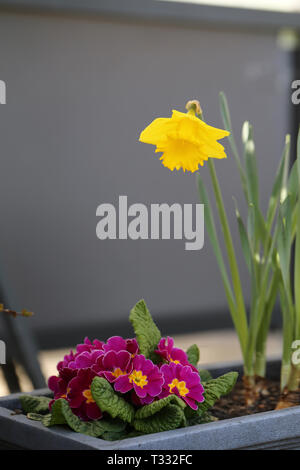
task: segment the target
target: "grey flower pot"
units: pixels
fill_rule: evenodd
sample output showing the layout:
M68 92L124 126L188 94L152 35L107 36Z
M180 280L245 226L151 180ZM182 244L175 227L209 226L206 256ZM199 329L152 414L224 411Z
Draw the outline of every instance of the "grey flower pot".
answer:
M300 406L283 410L260 413L255 415L236 418L191 427L112 442L99 439L76 433L62 426L47 428L43 427L41 423L28 420L25 415L12 414L13 410L20 408L19 394L14 394L0 399L0 449L70 450L74 449L99 450L205 450L254 449L300 449ZM237 370L241 375L242 371L241 365L232 364L225 367L210 369L214 377L232 370ZM273 378L279 378L280 362L276 361L268 364L268 377ZM50 392L46 389L33 391L32 395L45 395Z

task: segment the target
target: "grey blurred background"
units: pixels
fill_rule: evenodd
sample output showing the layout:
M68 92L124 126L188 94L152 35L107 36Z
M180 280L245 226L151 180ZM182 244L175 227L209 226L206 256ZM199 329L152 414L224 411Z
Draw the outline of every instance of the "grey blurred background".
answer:
M127 322L129 310L141 298L145 298L151 311L164 330L180 332L230 327L231 322L217 265L207 237L203 249L197 252L185 251L183 241L120 240L100 241L96 236L96 207L103 202L117 204L119 195L128 195L128 203L198 203L195 175L172 172L162 166L152 147L138 142L139 133L153 118L170 115L172 108L183 111L187 99L199 98L207 121L214 126L222 127L218 104L218 92L224 89L229 102L235 134L239 141L242 122L249 119L254 126L262 192L262 208L266 207L274 175L283 148L285 132L294 127L290 97L295 65L291 53L278 47L278 33L284 27L297 25L298 15L258 13L246 11L149 1L112 1L0 2L0 78L7 84L7 104L0 107L1 176L0 193L0 261L3 292L10 305L16 309L25 307L36 312L29 323L41 348L68 346L81 340L85 334L102 335L130 332ZM233 194L244 209L239 178L230 150L227 159L216 163L238 255L240 248L234 213ZM248 276L241 257L240 272L247 299ZM207 168L200 171L208 186L210 182Z

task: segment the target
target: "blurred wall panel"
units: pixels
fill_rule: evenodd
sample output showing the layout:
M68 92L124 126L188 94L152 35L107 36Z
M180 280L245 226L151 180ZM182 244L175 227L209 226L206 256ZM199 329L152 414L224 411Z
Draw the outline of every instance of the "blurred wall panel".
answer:
M219 312L229 315L217 265L207 237L202 251L185 251L183 241L124 241L101 241L96 238L96 207L103 202L117 203L119 195L128 195L128 203L198 203L194 174L171 173L160 164L153 148L137 142L139 133L154 117L170 115L172 107L183 111L187 99L199 97L208 123L222 127L218 106L218 92L223 89L228 97L237 138L239 138L242 122L247 119L254 123L264 209L282 149L287 123L287 91L290 87L290 75L285 56L277 49L275 32L220 29L174 25L60 16L0 13L0 78L7 84L7 104L0 107L1 176L0 193L0 258L3 283L13 306L30 308L37 313L31 323L36 330L61 327L69 329L84 324L105 325L126 320L129 310L138 299L145 298L157 319L169 316L175 320L187 314L201 315ZM240 250L234 215L233 193L244 210L238 174L229 151L229 159L216 162L238 254ZM241 274L247 297L248 275L241 261ZM209 171L205 168L200 170L209 185Z

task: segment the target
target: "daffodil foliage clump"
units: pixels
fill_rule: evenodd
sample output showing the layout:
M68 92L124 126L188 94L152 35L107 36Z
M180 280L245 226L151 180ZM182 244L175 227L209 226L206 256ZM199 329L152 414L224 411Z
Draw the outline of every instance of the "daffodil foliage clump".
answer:
M53 398L30 396L26 395L21 398L22 407L28 418L41 421L44 426L66 425L77 432L108 440L115 440L138 435L176 429L180 427L208 422L213 419L208 411L221 396L230 392L237 379L237 372L231 372L213 380L208 371L198 369L199 349L193 344L186 352L174 346L173 338L162 338L159 330L155 324L145 303L142 299L131 311L130 318L136 337L132 339L124 339L118 336L111 337L105 343L96 339L92 342L86 338L83 344L78 344L75 352L71 351L57 366L58 375L49 378L48 384L53 393Z

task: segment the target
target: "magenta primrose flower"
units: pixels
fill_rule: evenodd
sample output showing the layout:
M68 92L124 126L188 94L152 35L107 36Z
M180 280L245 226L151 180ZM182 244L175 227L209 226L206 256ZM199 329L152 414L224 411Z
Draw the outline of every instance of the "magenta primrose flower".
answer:
M117 351L111 350L103 355L98 357L96 363L93 367L93 371L94 371L100 376L104 377L111 383L118 383L121 376L128 375L132 372L133 367L131 354L127 350Z
M132 370L129 374L120 376L114 385L115 390L122 393L126 393L133 389L139 398L149 400L149 402L153 401L154 397L158 396L162 391L162 386L164 381L163 376L158 367L159 366L154 365L151 360L147 359L142 355L135 355L132 361Z
M48 385L49 389L53 391L54 397L54 399L65 398L66 398L67 390L69 381L77 375L77 371L74 370L69 368L62 368L58 377L56 376L51 376L48 380Z
M145 398L142 398L138 397L138 396L134 390L132 390L130 396L131 401L134 405L138 407L152 403L152 402L156 399L147 394ZM158 398L160 397L155 397Z
M77 376L75 377L69 382L68 387L67 395L66 397L73 412L75 414L83 420L85 421L90 420L96 420L102 418L102 413L92 396L91 389L91 385L92 381L97 374L88 368L84 369L78 370Z
M59 376L51 376L48 380L48 388L53 391L54 399L50 401L49 406L50 411L52 406L52 405L56 399L64 398L67 399L68 387L69 381L77 375L77 371L66 367L60 369Z
M98 358L104 354L103 350L94 349L89 352L90 351L84 351L81 353L77 353L75 358L74 361L73 361L69 363L69 367L73 369L80 369L89 368L93 366L96 362Z
M84 342L83 344L78 344L76 348L76 352L80 354L81 353L85 351L90 352L93 350L102 350L103 348L104 342L101 341L95 338L93 342L90 341L88 337L85 337Z
M137 354L139 353L139 349L138 344L135 338L131 339L125 339L119 336L113 336L107 340L106 344L103 345L103 349L106 353L112 350L118 352L124 350L129 352L132 356L133 357Z
M74 353L71 349L70 354L64 356L64 359L57 364L57 370L59 371L64 368L69 367L74 369L76 368L80 368L80 366L76 364L76 360L79 355L84 352L86 352L91 353L92 351L99 350L103 350L103 346L104 344L103 342L96 339L92 342L86 337L83 344L78 344L76 348L76 353ZM95 359L96 361L96 356Z
M58 362L57 366L57 370L60 371L62 369L69 367L69 364L75 360L75 355L73 351L71 349L70 354L64 356L64 358L62 361Z
M160 370L162 373L164 378L163 391L159 398L163 398L171 394L175 394L186 402L192 409L197 410L198 408L197 402L199 403L204 401L203 393L204 389L201 383L199 374L193 371L189 365L185 366L172 362L169 364L165 364L161 366Z
M183 350L174 347L174 339L168 336L166 340L166 338L162 338L158 344L158 348L155 352L167 361L169 362L173 362L177 364L179 363L185 365L189 364L187 355Z

